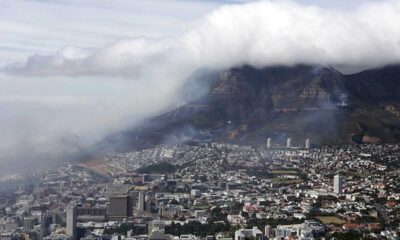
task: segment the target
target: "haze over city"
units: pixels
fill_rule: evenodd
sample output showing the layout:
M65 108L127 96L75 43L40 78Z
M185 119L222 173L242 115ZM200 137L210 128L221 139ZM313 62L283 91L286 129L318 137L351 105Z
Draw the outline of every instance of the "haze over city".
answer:
M400 0L145 0L5 0L0 2L0 160L0 239L161 239L165 240L332 239L397 239L400 231L399 209L400 95Z
M183 104L188 99L183 99L176 93L193 71L203 68L224 69L245 64L261 67L273 65L318 64L333 66L352 72L398 62L400 55L398 20L399 1L393 1L308 1L148 1L144 2L72 1L7 1L2 3L1 30L2 34L0 54L2 91L0 96L2 114L0 123L3 130L1 138L2 160L30 162L29 158L43 158L43 154L56 154L92 144L108 134L131 126L143 119Z

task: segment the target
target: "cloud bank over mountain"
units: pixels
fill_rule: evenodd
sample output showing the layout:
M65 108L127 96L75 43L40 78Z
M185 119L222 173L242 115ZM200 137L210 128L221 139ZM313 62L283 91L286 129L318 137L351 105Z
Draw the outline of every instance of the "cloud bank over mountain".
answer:
M0 97L0 111L5 113L0 119L0 127L7 130L7 134L0 136L0 158L12 161L42 158L43 154L59 155L74 148L80 149L114 131L118 131L145 118L184 103L178 92L188 78L195 70L205 68L221 69L246 64L258 67L277 65L315 64L329 65L351 71L400 63L400 0L368 2L351 9L341 9L323 8L291 1L279 1L275 0L225 5L203 17L192 29L169 37L143 37L126 38L102 47L67 46L50 55L35 54L22 61L1 67L0 81L8 85ZM34 153L40 153L36 158Z
M228 67L244 64L257 66L307 64L319 64L360 68L376 67L400 62L400 31L398 27L400 20L400 1L392 0L380 2L367 3L351 11L341 11L330 9L324 9L310 5L303 5L288 1L264 1L224 6L208 15L196 28L179 37L154 39L144 37L124 40L98 49L87 49L76 47L67 47L52 55L42 56L36 55L31 57L25 62L7 66L4 71L13 74L36 75L128 75L143 72L149 65L154 66L184 62L193 69L201 67Z

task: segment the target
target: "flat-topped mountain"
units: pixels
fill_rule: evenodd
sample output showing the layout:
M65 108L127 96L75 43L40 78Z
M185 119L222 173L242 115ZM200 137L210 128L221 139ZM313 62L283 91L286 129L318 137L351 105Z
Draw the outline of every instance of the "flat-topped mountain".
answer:
M141 125L130 130L110 137L107 141L113 142L121 150L163 143L174 143L187 140L202 141L216 141L249 144L265 143L267 137L272 137L274 144L283 145L286 138L292 137L294 145L302 145L306 138L310 138L313 144L337 144L353 142L357 143L400 142L400 66L393 66L365 71L350 75L345 75L330 67L301 65L292 67L277 66L259 69L248 66L226 70L213 74L206 74L203 80L201 75L196 77L196 81L204 81L210 84L205 94L197 99L171 111L147 120Z

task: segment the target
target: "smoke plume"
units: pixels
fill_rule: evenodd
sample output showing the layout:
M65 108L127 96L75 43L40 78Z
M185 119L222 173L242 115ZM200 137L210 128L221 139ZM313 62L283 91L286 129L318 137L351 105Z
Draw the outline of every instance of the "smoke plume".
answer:
M178 37L153 38L143 37L122 40L100 48L82 48L78 46L68 46L50 55L33 55L25 61L7 65L1 72L21 86L29 81L39 81L45 88L54 89L60 81L71 81L80 87L96 87L96 80L106 86L105 81L112 81L120 87L117 94L108 96L81 98L73 95L52 97L46 96L22 96L9 95L0 97L0 110L8 113L0 119L0 127L6 129L6 136L0 137L2 158L26 162L36 154L53 157L56 152L63 153L72 148L83 148L100 139L105 135L132 125L148 117L184 103L178 92L192 72L201 68L223 69L246 64L258 67L277 65L316 64L328 65L349 71L356 71L400 62L400 0L390 0L378 2L367 3L353 10L343 11L322 8L311 5L304 5L289 1L262 1L245 4L226 5L205 16L195 28ZM90 81L87 85L79 85Z

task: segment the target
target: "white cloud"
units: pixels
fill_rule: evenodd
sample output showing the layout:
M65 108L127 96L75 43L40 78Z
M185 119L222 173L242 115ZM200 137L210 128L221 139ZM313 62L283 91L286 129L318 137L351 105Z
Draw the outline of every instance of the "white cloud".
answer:
M174 58L179 57L180 61L190 64L194 68L207 66L229 67L242 64L249 64L257 66L263 66L279 64L291 65L300 63L358 67L373 67L400 62L400 31L397 24L400 20L400 1L394 0L376 3L369 3L350 11L341 12L337 10L325 9L313 6L303 5L287 1L263 1L246 4L225 6L208 15L198 27L179 37L158 39L140 38L120 41L102 48L96 49L90 54L83 55L78 59L71 59L64 56L65 50L49 56L32 56L26 63L7 67L8 72L19 74L49 75L102 74L135 73L148 65L176 63Z
M265 66L277 64L289 65L301 63L314 64L341 65L360 67L374 67L387 64L398 63L400 59L400 31L397 24L400 20L400 1L389 1L377 3L370 3L349 12L343 12L310 6L304 6L292 2L280 1L264 1L245 5L227 6L223 7L210 15L202 26L184 37L184 41L191 56L195 56L198 63L216 66L228 67L239 64L249 64L257 66Z
M48 122L47 131L40 138L40 143L71 133L78 136L91 136L92 132L96 132L98 138L118 127L123 127L183 102L177 92L189 75L196 69L205 67L226 68L243 64L249 64L260 67L279 64L290 65L301 63L312 64L323 64L356 69L378 66L400 62L400 0L390 0L374 3L366 3L356 8L341 10L300 4L288 1L262 1L253 3L224 6L198 21L193 21L166 37L162 34L154 37L135 37L128 33L120 40L102 47L96 45L72 44L50 54L48 49L15 64L9 64L3 69L9 76L0 76L0 80L10 85L0 91L0 111L6 109L10 117L0 119L0 127L5 126L10 137L16 128L21 133L17 119L37 123L34 128L25 123L26 131L6 146L17 146L20 139L38 135L45 126L43 122ZM172 7L176 13L182 11L180 19L188 19L189 10L185 12L185 6L189 7L188 1L170 1ZM156 15L164 9L154 10L160 2L154 1L141 1L135 9L150 9ZM82 6L82 1L75 1L73 5L66 7L68 11L72 9L78 11ZM136 21L150 24L152 17L142 15ZM32 33L47 38L51 32L44 32L39 28ZM161 25L164 30L174 26L174 20ZM99 5L90 3L105 12L108 5L104 6L102 0ZM93 30L97 33L107 32L108 27L104 28L98 27ZM112 32L121 31L129 31L129 28L117 26ZM122 9L124 1L116 1L115 9ZM71 39L67 32L61 32L62 39ZM110 15L123 22L117 15L118 10ZM214 9L209 5L205 4L203 9ZM76 26L80 26L79 21L72 20ZM188 29L194 22L198 22L195 27ZM67 30L67 26L61 26L61 30ZM76 43L87 42L80 39ZM25 34L21 31L14 34ZM0 138L0 142L8 140ZM51 9L53 5L45 7Z
M122 40L102 48L92 49L69 46L62 49L51 55L36 55L29 57L26 62L12 64L5 67L5 71L17 75L45 76L80 75L125 75L130 74L130 76L140 70L144 64L149 64L157 60L156 58L168 52L172 44L166 39L154 39L141 37L138 38Z
M0 66L15 61L21 61L33 53L40 55L49 54L68 45L84 47L99 47L126 38L132 38L143 36L157 38L168 36L175 36L191 28L199 17L221 5L219 1L210 1L196 0L192 1L170 0L148 0L144 1L138 0L87 0L83 1L77 0L38 1L15 0L0 2L0 57L4 51L4 47L23 50L25 54L14 55L5 61L0 58Z

